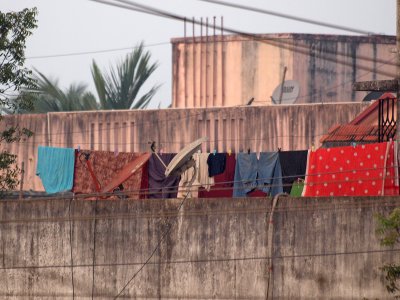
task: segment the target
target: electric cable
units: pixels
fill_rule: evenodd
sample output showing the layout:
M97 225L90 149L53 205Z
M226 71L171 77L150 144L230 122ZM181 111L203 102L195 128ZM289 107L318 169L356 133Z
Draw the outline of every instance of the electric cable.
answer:
M93 228L93 249L92 254L93 252L92 263L92 284L91 299L93 300L94 298L95 280L95 267L96 259L95 261L96 253L96 230L97 220L95 217L93 223L94 223ZM94 211L95 216L96 218L97 210L97 199L95 202Z
M171 260L156 262L148 262L147 265L160 265L177 264L206 263L231 262L259 260L280 259L293 259L319 257L339 256L352 255L369 254L384 253L399 252L400 248L395 248L391 249L380 249L364 250L342 251L322 253L311 253L287 255L275 255L272 257L265 256L233 257L234 258L227 257L213 258L195 259L175 260ZM67 265L35 265L31 266L0 267L0 270L11 270L42 269L63 268L70 267ZM96 264L96 267L132 266L142 265L146 262L122 262L120 263L104 263ZM78 264L74 267L83 268L91 267L92 264Z
M267 181L271 181L271 183L273 179L293 179L299 177L305 176L306 178L324 175L338 175L342 174L351 173L355 174L358 172L375 171L380 169L385 171L381 173L380 177L376 178L370 177L366 179L362 179L364 181L379 180L390 179L394 179L398 182L398 176L396 171L393 178L386 176L391 174L386 174L387 170L392 169L397 170L398 166L394 165L392 166L388 166L368 168L358 168L354 169L331 172L322 172L311 174L300 174L287 176L275 177L263 178L259 178L256 180ZM311 182L311 184L338 183L345 182L349 183L359 181L360 179L354 179L346 178L341 180L326 180L322 182ZM80 197L82 198L92 196L115 196L115 193L90 193L88 194L78 194L74 195L78 198ZM124 191L124 193L130 193L131 195L134 193L139 194L147 192L150 193L154 191L160 189L153 189L149 188L145 189L139 189L133 189ZM254 188L261 187L289 186L290 184L263 184L259 186L254 186ZM224 184L228 183L230 184L244 182L247 180L242 180L240 181L229 181L219 182L216 184ZM170 191L177 191L179 187L177 185L168 187ZM202 185L192 185L192 187L199 187ZM308 184L306 179L305 184ZM219 188L222 190L224 188Z
M282 13L249 6L245 5L236 4L231 2L227 2L219 0L218 1L214 0L196 0L203 2L211 3L223 6L236 8L240 9L274 16L300 22L307 23L319 26L326 27L334 29L338 29L344 31L361 34L366 35L372 35L377 34L372 32L363 30L335 24L310 19L292 15Z
M167 228L165 232L163 233L156 246L148 258L141 266L132 276L127 282L124 286L117 294L113 299L117 299L124 291L128 286L142 270L149 262L161 245L161 244L169 233L174 223L171 222L167 224ZM189 195L190 192L188 191L176 210L178 215L185 201ZM190 183L191 184L192 184L195 178L194 175Z
M246 37L252 40L261 42L284 49L286 49L295 52L301 53L308 56L310 54L308 46L303 46L297 45L297 48L302 47L308 50L306 51L297 49L289 42L285 42L280 39L269 37L268 38L245 32L240 31L226 27L223 27L224 31ZM124 3L124 7L120 7L127 9L136 11L139 9L146 10L148 14L152 14L157 16L171 19L175 19L180 21L184 21L188 20L188 18L163 10L157 9L153 7L146 5L140 4L136 2L125 0L113 0L117 2ZM338 60L336 56L334 57L325 57L322 55L315 53L314 52L313 57L316 57L339 64L353 67L353 63L351 61L350 63L342 60ZM119 6L119 4L112 2L100 0L87 0L89 1L96 2L113 6ZM380 74L385 75L389 77L393 77L397 76L393 73L387 72L380 72ZM370 71L375 71L368 67L358 66L359 69ZM191 21L199 25L204 25L196 20ZM340 54L339 52L335 52L334 55ZM213 27L213 25L209 24L208 27ZM220 31L223 28L217 27ZM283 46L283 44L287 44L289 46ZM345 52L344 55L349 56ZM358 59L362 59L359 56Z
M37 59L52 58L62 57L77 56L91 54L103 53L120 51L137 49L139 47L137 46L133 46L131 47L115 48L111 49L97 50L89 51L77 52L63 53L57 54L43 55L31 56L24 58L27 60ZM145 48L164 45L168 45L171 43L169 42L162 42L158 43L143 45L144 49Z
M72 235L73 231L71 219L71 206L73 199L72 197L69 202L68 215L69 224L70 230L69 234L70 236L69 240L70 246L70 257L71 265L70 263L71 275L72 293L72 299L75 299L75 295L74 276L74 270L73 255L73 251L72 244L73 246L72 239Z
M134 123L133 127L138 127L150 123L155 124L155 123L172 121L181 120L185 119L186 120L206 113L206 111L202 111L191 115L182 117L159 120L159 119L151 121L135 122ZM115 126L108 128L105 127L101 129L96 129L92 131L89 129L82 131L69 131L68 134L81 133L98 132L102 131L119 129L130 128L132 127L132 124L128 124L126 121L126 125ZM348 83L352 83L352 80L331 87L327 89L324 89L325 92L331 90ZM60 131L55 133L53 132L49 134L52 136L64 135L68 132ZM358 79L372 72L366 72L355 78ZM317 92L315 92L311 95L305 95L298 98L307 97L311 97L317 94ZM35 134L35 136L48 136L48 133L38 133L40 134ZM79 113L79 111L72 111L70 112L60 112L58 113ZM324 102L326 103L321 103L321 105L324 105L332 102ZM49 112L50 113L57 114L58 112ZM377 67L379 69L383 64ZM390 60L394 62L394 58ZM203 110L205 108L197 108ZM170 142L163 142L166 143L172 143ZM139 144L145 144L143 143L136 143ZM90 144L89 142L85 144ZM95 112L97 111L92 111Z

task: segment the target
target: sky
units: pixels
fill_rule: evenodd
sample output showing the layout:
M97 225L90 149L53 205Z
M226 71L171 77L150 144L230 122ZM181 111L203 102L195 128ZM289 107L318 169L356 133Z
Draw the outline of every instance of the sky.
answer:
M85 0L0 0L0 11L4 12L21 10L27 7L38 7L38 27L28 39L26 47L26 67L37 69L48 77L58 79L61 87L65 88L74 83L86 83L90 91L95 92L90 69L93 59L103 69L107 69L124 58L138 44L143 41L152 56L152 61L157 61L159 65L144 87L144 91L156 84L162 84L148 108L167 107L171 104L172 70L172 47L170 43L171 38L184 36L184 27L182 22L149 15ZM380 34L396 35L396 0L337 0L333 1L321 0L226 0L229 2L349 27ZM165 10L191 18L224 18L224 26L237 30L254 33L305 33L328 34L355 34L348 32L294 21L278 17L217 5L196 0L137 0L136 2ZM122 49L129 49L87 54L40 58L44 56ZM187 25L188 34L192 34L192 26ZM196 36L201 33L198 25L195 29Z

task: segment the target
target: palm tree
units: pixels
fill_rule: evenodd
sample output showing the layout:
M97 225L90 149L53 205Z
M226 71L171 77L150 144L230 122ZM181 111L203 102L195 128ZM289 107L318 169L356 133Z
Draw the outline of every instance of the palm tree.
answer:
M99 104L93 94L87 91L87 87L84 83L72 84L64 91L59 88L57 80L53 80L48 78L40 72L36 71L35 79L37 83L35 89L26 90L22 92L22 99L27 98L32 99L33 108L32 111L24 110L19 110L19 113L27 113L31 112L36 113L41 113L61 111L70 111L93 110L99 109Z
M142 42L138 47L114 68L110 67L109 73L102 72L94 60L91 70L98 97L99 102L102 109L137 109L146 108L152 98L158 89L160 85L155 85L146 93L139 97L139 92L150 75L156 70L158 63L150 63L151 54L145 50Z

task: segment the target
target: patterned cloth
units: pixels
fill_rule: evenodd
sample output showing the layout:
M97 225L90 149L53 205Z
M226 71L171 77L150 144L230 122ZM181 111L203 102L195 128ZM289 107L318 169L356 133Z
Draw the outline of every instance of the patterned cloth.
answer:
M343 147L320 149L314 151L310 151L308 159L305 186L303 192L303 196L309 197L330 196L380 196L386 193L395 193L395 177L394 162L395 158L393 142L382 143ZM398 180L397 182L397 191L398 189Z
M85 158L85 153L89 154L89 160L95 175L101 187L107 185L110 181L113 178L124 168L126 164L142 155L142 153L129 153L121 152L117 154L113 152L105 151L98 151L82 150L76 155L75 162L75 172L73 190L74 193L83 194L97 193L95 186L94 181L88 169ZM146 163L142 168L137 171L124 182L122 184L124 188L124 194L131 198L137 199L142 198L142 193L139 192L143 189L147 189L148 185L143 182L146 176L142 176L147 172L148 164Z

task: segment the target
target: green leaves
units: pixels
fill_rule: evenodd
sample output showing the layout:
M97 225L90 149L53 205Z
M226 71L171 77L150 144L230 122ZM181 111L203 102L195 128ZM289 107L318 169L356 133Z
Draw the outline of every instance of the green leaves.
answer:
M43 74L37 71L36 72L35 79L37 84L35 88L26 90L22 94L22 98L31 97L33 98L33 112L38 113L42 113L60 111L71 111L94 110L100 107L93 94L87 91L87 86L81 83L77 84L72 84L64 91L59 88L57 80L53 80L48 78Z
M150 62L151 56L149 52L144 52L143 42L130 54L114 67L110 67L109 72L102 72L94 60L91 70L99 101L102 109L137 109L146 108L152 98L158 89L158 85L154 86L147 92L143 95L139 97L139 93L145 83L150 76L156 69L159 64Z
M381 236L380 243L381 241L381 245L386 246L392 247L400 241L400 208L395 208L387 217L380 215L376 216L378 222L378 226L376 230L377 234ZM386 285L388 292L393 294L400 290L398 285L398 281L400 278L400 265L390 264L385 264L381 269L385 277ZM400 296L397 294L396 298Z
M145 52L142 43L136 49L123 60L114 67L110 67L109 72L102 72L94 60L91 71L98 98L98 99L91 93L87 91L87 86L81 83L77 84L71 84L67 89L63 90L59 87L57 80L50 79L38 71L35 72L33 79L36 83L34 87L25 88L17 101L12 101L12 107L16 112L23 113L33 112L36 113L42 113L60 111L77 111L102 109L106 110L115 109L139 109L146 108L160 86L154 86L142 95L139 94L143 86L150 76L157 68L157 63L150 63L151 56L149 52ZM33 103L32 107L18 105L22 103ZM12 109L8 108L2 110L7 113Z
M23 67L25 60L25 44L27 37L31 35L33 31L33 29L37 27L36 22L37 8L33 8L31 9L25 9L19 12L10 12L6 13L0 12L0 106L4 107L8 106L9 110L13 108L12 106L8 105L10 97L15 97L16 94L23 86L28 87L33 87L35 83L31 76L31 71Z
M35 88L35 82L31 75L31 71L24 67L25 57L25 46L26 40L32 33L34 28L36 28L36 22L37 8L30 9L26 8L19 12L12 12L4 13L0 11L0 109L2 112L13 113L17 111L29 108L32 106L31 98L22 98L19 92L23 87L28 88ZM17 156L5 150L0 150L0 198L4 196L5 191L12 190L17 187L20 170L17 166ZM33 134L28 129L16 127L8 127L0 133L0 143L11 143L30 136Z
M400 208L395 208L387 218L381 215L377 215L378 225L376 232L381 236L382 236L381 241L382 246L392 246L399 241L400 235Z
M400 266L392 264L386 264L385 266L380 269L384 272L386 283L387 281L386 287L389 293L395 293L395 292L400 290L398 285L397 284L397 280L400 279Z

